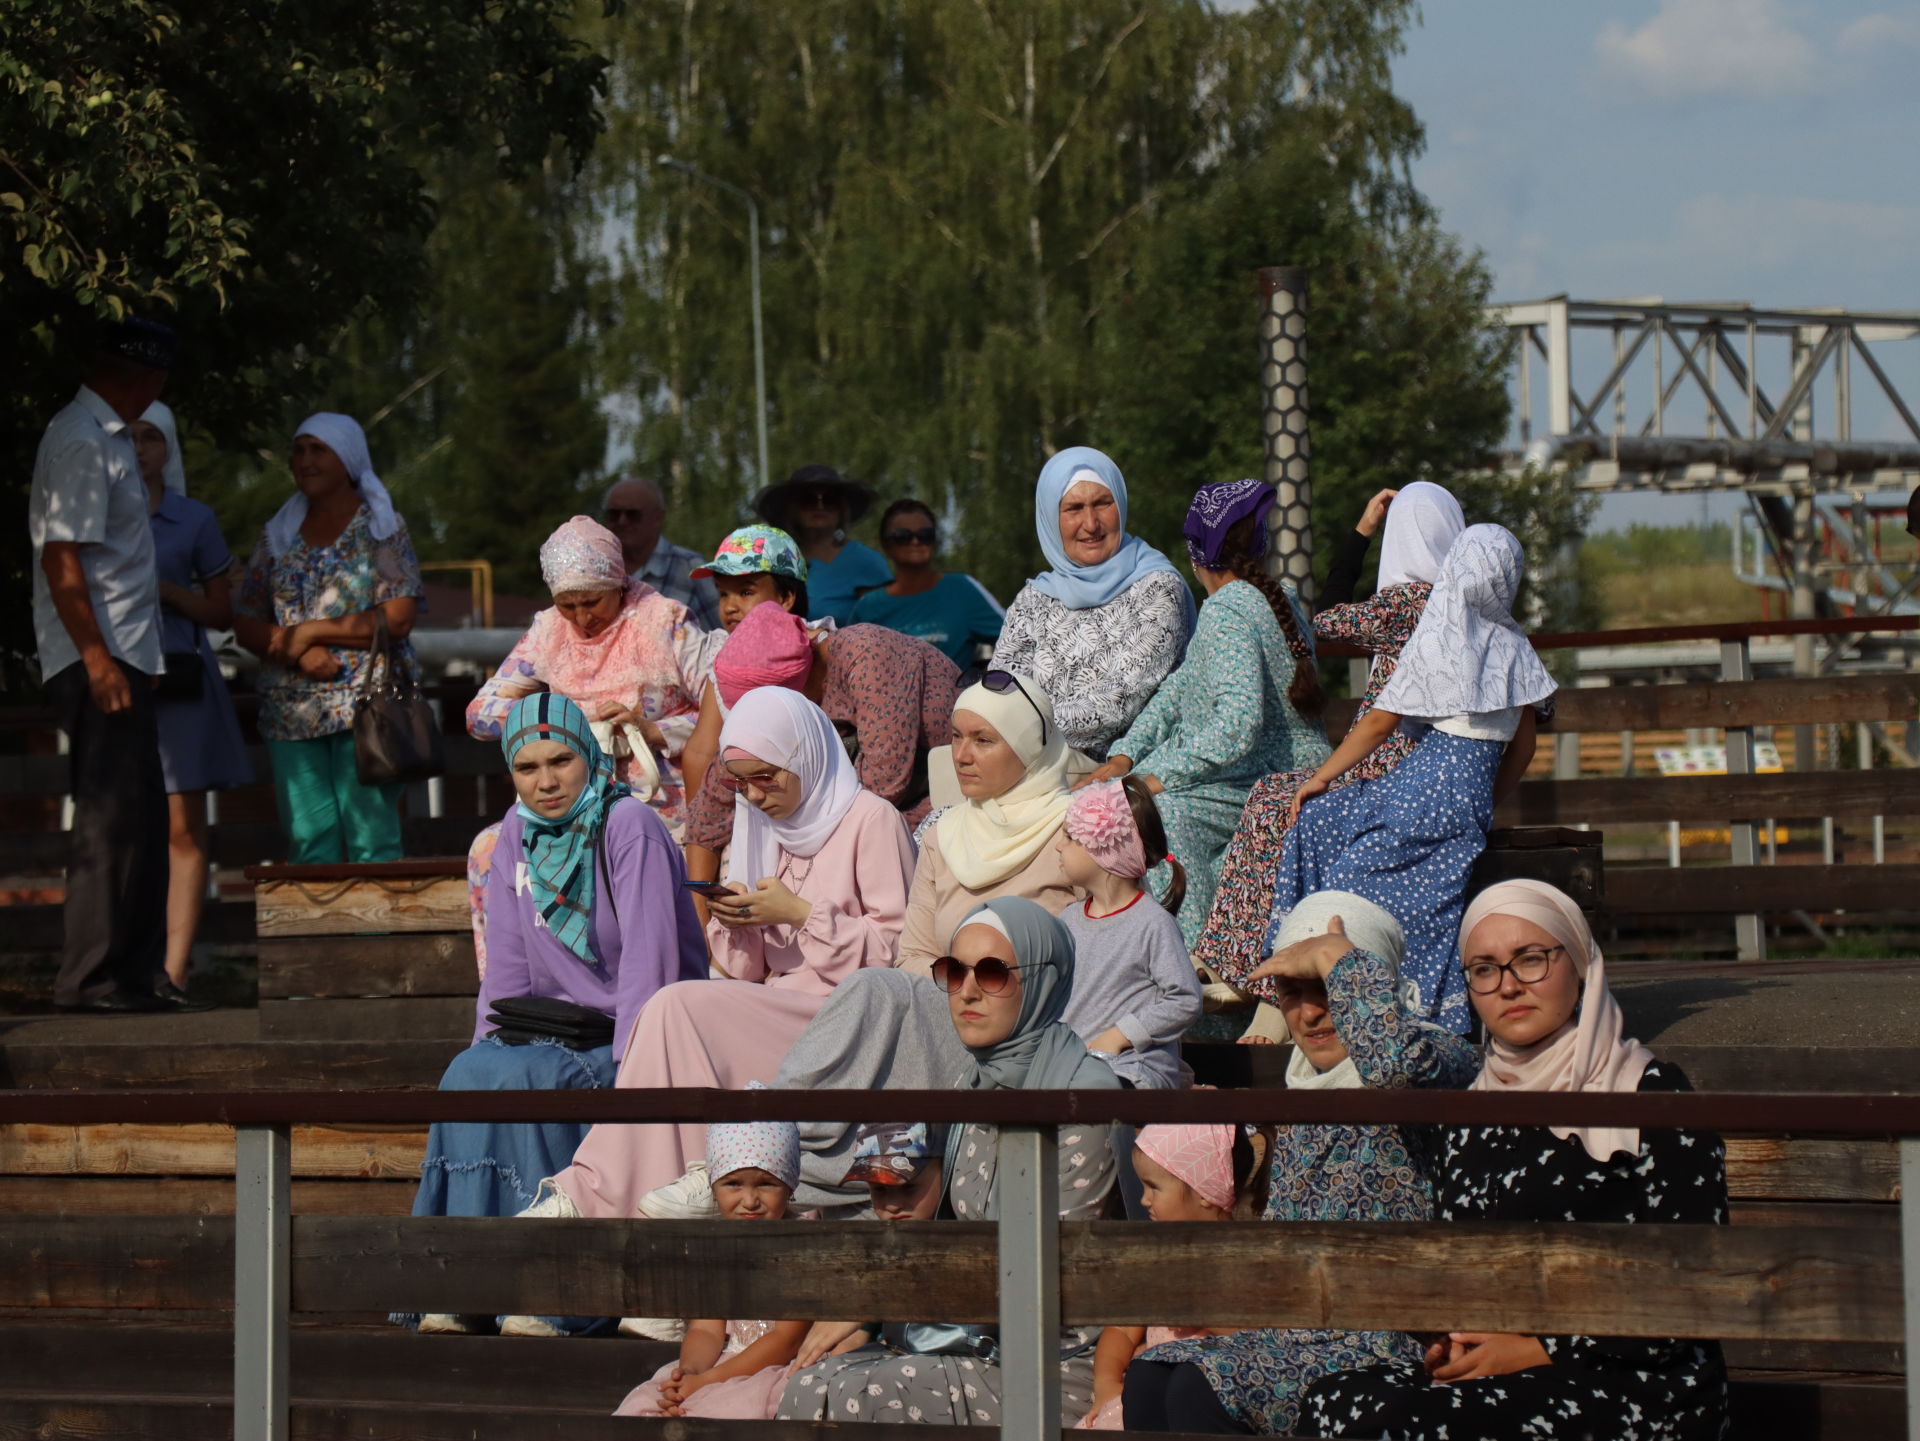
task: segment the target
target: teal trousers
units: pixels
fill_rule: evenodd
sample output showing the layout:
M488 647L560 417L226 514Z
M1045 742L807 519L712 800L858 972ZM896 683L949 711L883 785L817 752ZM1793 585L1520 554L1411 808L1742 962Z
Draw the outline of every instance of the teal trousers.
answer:
M352 732L344 731L307 741L268 741L278 810L290 842L289 862L296 864L358 863L401 859L403 852L398 806L400 785L364 786L358 781Z

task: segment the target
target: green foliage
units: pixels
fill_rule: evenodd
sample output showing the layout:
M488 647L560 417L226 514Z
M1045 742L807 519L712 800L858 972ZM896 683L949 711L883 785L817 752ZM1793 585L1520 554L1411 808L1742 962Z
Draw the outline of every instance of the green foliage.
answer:
M1388 74L1411 4L1318 0L1224 12L1195 0L1028 0L991 6L863 0L719 0L699 7L636 6L631 22L594 33L615 61L611 137L592 165L597 225L623 237L604 302L606 379L632 410L626 430L638 467L664 482L682 539L701 544L735 521L755 487L746 209L735 195L652 164L665 152L750 191L760 203L775 477L808 460L832 461L887 495L913 493L957 514L956 562L1007 596L1035 566L1031 482L1047 453L1076 442L1109 449L1129 475L1137 530L1166 543L1198 482L1260 471L1254 269L1279 262L1311 266L1317 504L1340 525L1377 484L1480 467L1506 414L1499 345L1481 325L1485 272L1438 231L1404 175L1422 134Z
M0 448L17 505L41 427L73 388L97 319L132 311L171 321L184 335L183 362L169 398L227 447L264 440L283 448L282 426L326 388L336 337L356 314L405 315L422 295L434 209L417 166L434 155L480 156L506 176L542 166L557 146L577 163L597 135L605 63L562 30L565 8L544 0L383 0L378 4L319 7L261 0L186 5L155 0L0 0L0 304L13 343L0 353ZM9 585L24 587L24 556L8 559Z
M1670 566L1728 565L1732 550L1732 528L1724 522L1703 526L1665 527L1634 523L1625 530L1596 535L1585 542L1584 551L1588 562L1604 575Z

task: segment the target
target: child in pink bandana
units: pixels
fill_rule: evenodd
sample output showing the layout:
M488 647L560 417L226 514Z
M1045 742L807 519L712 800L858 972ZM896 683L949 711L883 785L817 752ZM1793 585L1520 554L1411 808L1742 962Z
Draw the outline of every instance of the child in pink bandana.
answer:
M1144 888L1143 876L1164 858L1175 874L1168 901L1177 912L1184 883L1179 862L1167 854L1165 835L1153 799L1139 781L1129 780L1088 785L1073 794L1057 845L1066 877L1084 899L1067 907L1060 918L1074 937L1076 961L1074 993L1063 1019L1130 1087L1174 1089L1189 1083L1178 1054L1178 1039L1202 1012L1202 992L1177 922Z
M1139 1131L1132 1161L1145 1190L1146 1208L1154 1221L1225 1221L1257 1214L1264 1200L1256 1194L1264 1180L1268 1148L1234 1125L1153 1125ZM1132 1358L1148 1347L1209 1335L1228 1334L1235 1328L1111 1326L1104 1328L1095 1350L1094 1407L1076 1429L1122 1430L1122 1390L1126 1369Z

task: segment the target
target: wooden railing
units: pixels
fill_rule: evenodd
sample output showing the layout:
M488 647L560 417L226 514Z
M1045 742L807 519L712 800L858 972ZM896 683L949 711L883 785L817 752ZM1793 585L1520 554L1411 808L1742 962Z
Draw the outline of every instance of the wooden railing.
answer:
M234 1125L238 1133L235 1217L0 1217L0 1306L233 1309L235 1436L273 1441L292 1435L291 1320L295 1312L402 1310L472 1313L711 1315L996 1323L1000 1326L1005 1439L1056 1441L1060 1434L1056 1341L1062 1324L1201 1324L1352 1329L1451 1330L1904 1344L1910 1375L1920 1343L1920 1096L1391 1092L737 1092L688 1089L494 1093L0 1093L0 1124ZM1534 1224L1248 1223L1211 1226L1057 1222L1056 1126L1154 1122L1634 1126L1900 1139L1902 1229L1794 1222L1729 1226ZM297 1122L373 1125L443 1121L705 1122L748 1119L975 1122L1000 1126L997 1220L990 1224L695 1223L292 1216L289 1129ZM675 1438L827 1436L825 1428L681 1419ZM454 1434L424 1413L395 1408L416 1441ZM1909 1437L1920 1438L1920 1387L1909 1386ZM917 1427L919 1437L969 1434Z

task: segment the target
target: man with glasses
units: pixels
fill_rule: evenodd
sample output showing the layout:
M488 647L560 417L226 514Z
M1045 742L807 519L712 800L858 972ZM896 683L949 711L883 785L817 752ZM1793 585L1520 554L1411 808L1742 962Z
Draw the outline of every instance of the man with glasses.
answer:
M630 580L643 581L657 591L687 607L696 623L704 630L719 630L718 596L712 579L692 579L691 571L705 564L705 556L669 541L662 534L666 510L659 488L648 480L628 476L612 484L603 496L602 515L604 524L619 539Z

